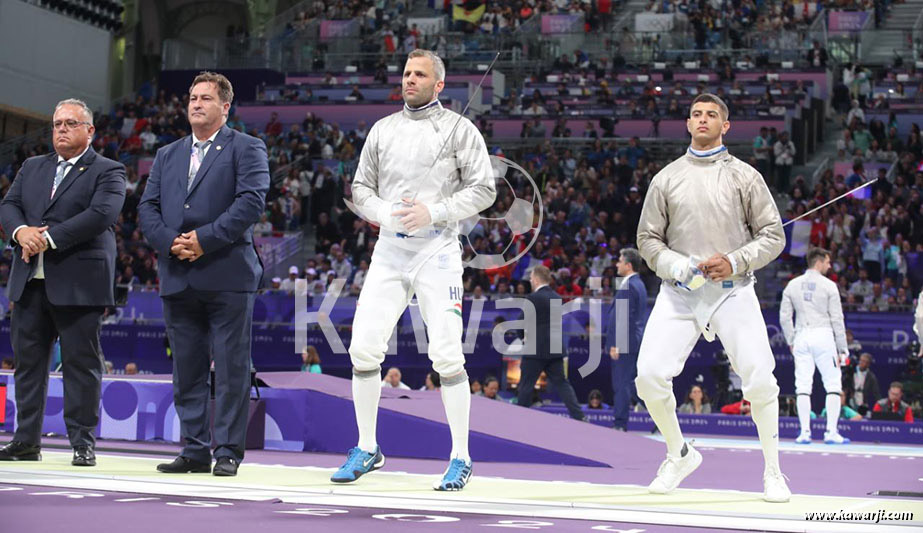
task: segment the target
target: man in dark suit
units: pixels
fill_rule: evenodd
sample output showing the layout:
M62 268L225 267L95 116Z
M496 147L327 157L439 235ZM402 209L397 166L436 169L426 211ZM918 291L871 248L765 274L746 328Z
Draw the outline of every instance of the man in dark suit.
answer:
M632 248L623 248L616 263L617 273L621 281L606 320L606 349L612 360L611 368L614 397L613 405L614 415L614 428L627 432L629 409L632 403L637 403L638 399L635 384L637 373L637 358L643 334L647 313L647 293L645 285L637 273L641 266L641 258L639 252Z
M253 243L253 226L262 214L270 181L266 148L263 141L231 129L225 125L234 93L230 82L222 75L203 71L190 86L188 114L193 134L158 150L139 208L141 227L146 238L158 252L160 287L168 338L173 351L174 371L174 400L185 444L179 456L171 463L158 465L158 471L169 473L207 472L211 471L211 441L208 415L210 362L213 358L215 375L214 451L216 476L234 476L244 455L250 384L251 324L255 293L260 284L263 269Z
M11 323L11 342L15 358L17 428L12 442L0 449L0 460L40 460L40 440L46 401L49 358L55 339L60 338L64 386L64 420L74 453L73 466L95 466L95 430L98 424L101 378L104 371L99 335L104 307L115 305L114 292L116 245L113 229L126 195L124 165L99 155L90 147L94 131L92 112L83 101L68 99L57 104L53 120L54 154L27 159L0 205L0 220L15 247L12 270L7 288L9 298L14 304Z
M552 339L559 339L558 346L563 346L561 335L561 323L551 324L551 306L555 301L561 306L561 297L550 286L552 279L549 269L542 264L532 269L530 280L534 291L526 297L535 307L535 354L524 352L520 367L521 373L518 389L518 404L527 407L531 406L531 401L535 384L543 370L573 419L581 420L585 418L577 399L575 392L565 375L563 353L552 351ZM527 345L532 343L527 340Z

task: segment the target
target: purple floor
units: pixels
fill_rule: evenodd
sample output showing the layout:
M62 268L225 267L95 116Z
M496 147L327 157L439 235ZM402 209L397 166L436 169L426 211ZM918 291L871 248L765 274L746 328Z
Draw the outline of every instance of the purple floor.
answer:
M790 479L790 487L794 493L836 496L864 497L873 492L883 490L923 492L923 484L919 480L923 467L923 457L864 456L861 452L850 455L835 453L826 454L807 452L799 453L782 451L781 466ZM628 450L613 450L614 454L624 456L625 462L616 468L542 465L538 464L477 462L475 466L475 475L519 479L554 481L581 481L599 483L647 485L653 477L658 465L646 460L638 462L632 460L639 455L650 455L650 451ZM763 459L760 450L738 449L706 449L702 451L704 458L703 465L683 483L683 488L729 489L762 492ZM275 451L249 450L241 468L246 468L246 461L297 466L338 467L344 459L342 455ZM120 450L129 453L161 454L167 456L178 453L179 447L172 444L143 443L126 441L101 441L96 446L100 452ZM444 470L445 464L441 461L389 457L386 469L423 474L437 474ZM70 448L65 439L46 438L43 445L50 448ZM647 440L647 448L662 449L662 443Z
M100 491L68 490L30 486L0 484L0 514L5 531L14 532L40 531L44 533L95 533L111 531L126 531L126 524L130 524L132 533L153 533L178 532L201 528L228 533L262 531L302 533L307 532L335 533L369 530L371 525L376 533L435 532L471 532L486 526L564 532L591 532L595 526L607 526L606 531L642 531L654 533L702 533L708 529L700 528L556 519L524 519L519 517L462 513L428 512L415 514L411 511L348 507L324 508L313 506L278 503L218 500L194 500L178 497L157 497L149 495Z

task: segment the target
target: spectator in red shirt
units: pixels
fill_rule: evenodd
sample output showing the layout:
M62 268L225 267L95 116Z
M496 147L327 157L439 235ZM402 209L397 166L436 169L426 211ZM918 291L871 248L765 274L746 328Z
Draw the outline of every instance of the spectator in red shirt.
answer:
M903 413L904 421L910 423L914 421L912 412L910 407L907 403L902 401L903 391L903 386L901 382L894 381L890 385L888 393L888 397L880 400L874 405L873 412L890 412L899 414Z
M556 291L566 302L575 297L582 296L583 292L582 288L571 280L571 271L567 268L563 268L558 271L559 283Z
M278 115L276 112L272 112L269 122L266 125L264 130L267 135L274 136L280 136L283 130L283 126L281 122L278 121Z
M738 415L750 415L750 402L746 400L741 400L741 401L725 405L721 409L722 414Z

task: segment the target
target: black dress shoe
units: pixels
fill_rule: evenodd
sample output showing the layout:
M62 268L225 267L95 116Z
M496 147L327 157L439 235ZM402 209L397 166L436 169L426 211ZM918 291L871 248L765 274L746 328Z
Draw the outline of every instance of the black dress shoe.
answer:
M0 449L0 461L41 461L41 456L40 452L41 448L39 445L31 445L18 441L13 441Z
M157 471L164 473L209 473L211 470L211 465L207 463L198 462L182 456L178 456L173 462L160 464L157 467Z
M213 470L213 474L216 476L228 477L232 476L236 476L239 464L238 460L231 457L223 456L217 458L216 463Z
M96 466L96 459L94 450L90 447L82 446L74 449L72 464L74 466Z

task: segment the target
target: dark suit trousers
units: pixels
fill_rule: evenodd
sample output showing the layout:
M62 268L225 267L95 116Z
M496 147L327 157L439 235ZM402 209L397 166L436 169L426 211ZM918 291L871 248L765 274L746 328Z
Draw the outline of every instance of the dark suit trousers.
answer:
M611 360L612 383L614 395L613 401L614 421L614 428L627 429L630 407L633 402L638 402L635 380L637 376L637 353L620 354L619 360Z
M71 446L94 446L95 432L99 422L99 409L101 390L101 379L104 369L99 340L103 307L81 306L57 306L50 303L46 296L44 280L32 280L27 283L19 301L14 304L11 322L11 342L15 359L15 392L17 415L17 427L14 440L36 445L40 444L47 394L48 370L52 348L56 337L60 337L64 393L63 415Z
M530 408L535 384L543 371L554 388L557 394L567 408L572 418L582 420L585 416L580 406L573 388L565 376L562 356L554 359L523 358L520 365L521 373L518 389L518 404Z
M185 444L180 455L196 461L207 463L211 462L208 408L210 394L209 379L211 359L215 361L215 404L214 425L215 457L232 457L240 461L244 455L249 402L251 357L251 327L255 292L199 291L188 289L180 293L162 298L167 332L173 355L174 402Z

